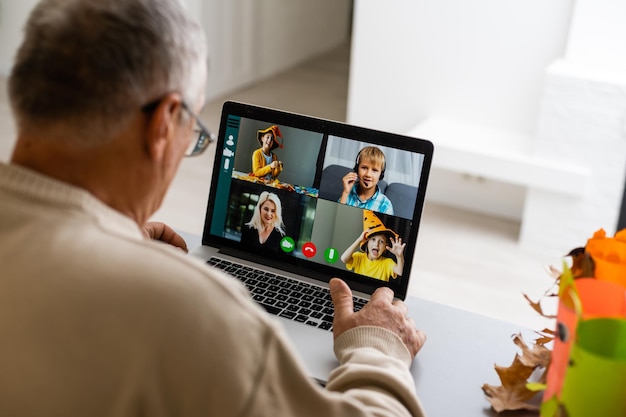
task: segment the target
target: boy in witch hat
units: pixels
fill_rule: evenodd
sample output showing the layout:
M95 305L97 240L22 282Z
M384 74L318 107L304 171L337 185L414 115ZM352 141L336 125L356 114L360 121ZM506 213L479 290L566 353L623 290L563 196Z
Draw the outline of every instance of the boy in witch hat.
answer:
M267 128L257 131L257 139L261 147L252 153L252 171L250 175L255 177L262 178L266 180L271 180L276 179L283 169L283 164L272 151L278 147L283 148L283 144L278 142L277 138L280 137L284 142L280 129L275 124Z
M404 260L404 250L407 243L402 243L402 239L392 230L387 228L372 210L363 210L363 231L352 245L342 254L341 259L348 269L363 275L388 282L391 278L395 279L403 274ZM395 262L392 255L396 258Z

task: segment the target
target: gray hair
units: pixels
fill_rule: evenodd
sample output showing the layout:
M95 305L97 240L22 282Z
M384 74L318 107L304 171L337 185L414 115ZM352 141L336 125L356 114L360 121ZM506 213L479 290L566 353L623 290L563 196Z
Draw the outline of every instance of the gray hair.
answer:
M59 122L68 123L82 134L90 131L90 137L106 137L134 111L170 92L178 92L191 104L201 96L206 72L206 41L200 25L189 18L179 0L42 0L31 13L24 30L24 40L17 53L9 81L9 94L12 108L20 130L29 126L45 127Z

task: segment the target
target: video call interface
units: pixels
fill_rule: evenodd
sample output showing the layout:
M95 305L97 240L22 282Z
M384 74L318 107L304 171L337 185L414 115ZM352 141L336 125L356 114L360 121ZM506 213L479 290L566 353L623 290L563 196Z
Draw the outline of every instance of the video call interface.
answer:
M233 247L271 259L292 261L314 267L328 268L366 283L400 288L408 275L414 247L408 243L424 160L424 155L390 147L376 146L367 142L233 115L228 115L222 145L220 167L214 173L217 177L217 186L210 226L210 234L224 239ZM368 208L354 206L364 197Z

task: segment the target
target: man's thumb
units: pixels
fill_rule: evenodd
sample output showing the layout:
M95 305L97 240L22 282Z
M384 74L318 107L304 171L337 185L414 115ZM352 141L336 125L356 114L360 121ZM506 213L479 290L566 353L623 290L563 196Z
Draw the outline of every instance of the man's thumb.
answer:
M331 297L334 305L336 317L340 317L343 315L354 313L353 304L352 293L348 285L340 279L336 278L332 278L329 283Z

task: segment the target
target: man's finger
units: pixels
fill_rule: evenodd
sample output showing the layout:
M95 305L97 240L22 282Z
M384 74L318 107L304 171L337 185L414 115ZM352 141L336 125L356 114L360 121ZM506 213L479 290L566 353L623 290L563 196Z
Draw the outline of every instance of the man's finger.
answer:
M172 228L165 224L160 222L149 222L144 225L143 229L144 235L150 239L164 242L181 249L188 253L188 249L186 243L182 237L178 234Z
M395 300L391 303L397 308L401 310L399 311L405 316L407 316L408 312L408 308L405 303L400 300Z
M426 333L423 331L418 329L416 332L417 332L417 336L420 346L420 347L424 345L427 339Z
M182 249L183 251L188 252L188 248L186 243L184 239L170 227L166 225L164 225L163 233L161 239L165 242L169 244Z
M351 290L345 282L337 278L330 279L329 285L331 297L334 305L335 313L335 317L341 317L354 312L352 294Z
M418 345L416 353L419 352L424 345L426 343L427 339L426 333L421 330L418 329L416 332L417 342L418 340Z
M391 304L394 300L394 291L387 287L379 287L372 295L371 300L373 300L377 299L385 301Z

